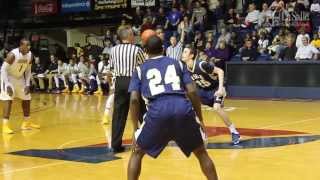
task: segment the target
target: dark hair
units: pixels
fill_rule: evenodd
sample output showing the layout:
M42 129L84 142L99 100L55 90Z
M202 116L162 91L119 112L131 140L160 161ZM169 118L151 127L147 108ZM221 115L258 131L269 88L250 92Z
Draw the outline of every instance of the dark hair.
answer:
M195 55L194 56L198 55L196 54L198 53L196 48L191 44L186 44L185 47L186 48L190 49L190 53Z
M148 39L146 44L145 45L145 49L148 54L155 55L162 54L163 52L162 40L156 35L152 36Z

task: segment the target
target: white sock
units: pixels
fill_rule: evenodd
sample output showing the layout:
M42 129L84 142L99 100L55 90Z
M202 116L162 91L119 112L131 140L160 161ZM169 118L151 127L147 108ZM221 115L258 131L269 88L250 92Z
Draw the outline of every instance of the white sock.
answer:
M239 133L236 129L234 125L235 124L231 124L228 128L229 128L230 132L235 134L239 134Z
M26 117L25 115L24 120L25 121L26 121L30 120L30 116Z
M5 118L3 119L3 123L7 124L9 121L9 119Z

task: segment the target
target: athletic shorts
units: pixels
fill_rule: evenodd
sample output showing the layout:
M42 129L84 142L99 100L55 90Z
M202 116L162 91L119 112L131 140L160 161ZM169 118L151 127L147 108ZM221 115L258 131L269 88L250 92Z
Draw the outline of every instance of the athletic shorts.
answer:
M212 107L215 105L213 104L219 104L223 106L226 95L226 93L225 91L223 96L216 96L214 95L216 91L217 90L206 90L199 88L197 89L197 93L200 98L202 104Z
M192 152L199 147L204 144L204 135L200 127L200 125L197 121L195 112L193 109L191 102L182 96L163 96L151 101L148 107L148 111L146 113L144 118L144 122L141 127L141 128L136 131L135 136L137 144L143 151L149 155L154 158L158 157L158 156L171 140L175 141L184 154L189 157Z
M11 100L12 100L15 98L17 98L23 100L31 100L31 94L26 95L25 92L26 83L24 77L20 78L16 78L11 76L8 76L9 82L7 85L1 78L1 85L0 100L6 101ZM14 95L10 96L9 95L7 92L7 87L9 86L12 88L13 94Z

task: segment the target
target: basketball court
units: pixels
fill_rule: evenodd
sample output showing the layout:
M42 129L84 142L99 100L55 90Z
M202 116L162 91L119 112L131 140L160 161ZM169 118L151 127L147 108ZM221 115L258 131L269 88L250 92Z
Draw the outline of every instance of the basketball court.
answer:
M41 130L19 131L22 115L19 101L14 103L11 124L16 133L12 135L2 135L0 141L0 179L7 180L48 180L67 179L84 180L95 179L122 180L126 179L126 171L130 153L129 146L126 152L114 155L108 152L108 145L110 134L109 127L101 125L100 120L104 111L105 97L100 96L66 95L33 94L31 118L43 126ZM219 179L224 180L307 180L320 180L320 118L320 101L296 100L258 100L228 99L225 104L225 108L242 135L242 141L239 146L231 146L228 130L218 118L211 108L203 107L204 117L209 138L208 150L216 165ZM194 155L189 159L185 158L174 143L170 143L158 159L154 160L146 156L144 160L141 175L141 180L161 180L168 179L198 180L205 179ZM129 120L125 132L125 143L130 145L132 133L131 123Z

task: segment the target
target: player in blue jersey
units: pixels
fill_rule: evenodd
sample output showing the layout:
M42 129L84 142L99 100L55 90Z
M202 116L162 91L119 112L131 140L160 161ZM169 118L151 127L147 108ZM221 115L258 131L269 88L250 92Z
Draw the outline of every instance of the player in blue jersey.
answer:
M174 140L187 157L193 152L198 159L201 166L202 171L209 180L216 180L218 179L215 167L206 150L204 143L204 128L201 111L201 104L196 92L196 88L193 84L191 77L184 64L168 57L162 56L162 42L160 38L156 36L151 36L146 44L146 51L150 59L146 60L142 65L137 68L132 77L128 92L131 92L130 109L133 122L134 132L134 143L133 151L131 155L128 167L128 180L138 180L140 173L142 159L146 153L155 159L167 145L170 140ZM140 112L140 95L146 100L147 107L147 111L145 115L144 122L138 130L138 119Z
M239 144L240 140L240 135L226 113L223 108L223 103L226 96L226 93L224 85L224 74L223 70L219 68L214 66L214 64L196 59L196 54L194 49L191 45L187 45L184 49L182 56L182 61L186 63L188 68L192 75L191 76L194 82L196 83L198 91L197 91L203 105L207 105L214 108L214 109L222 120L223 120L225 124L229 129L232 137L232 141L233 145Z

